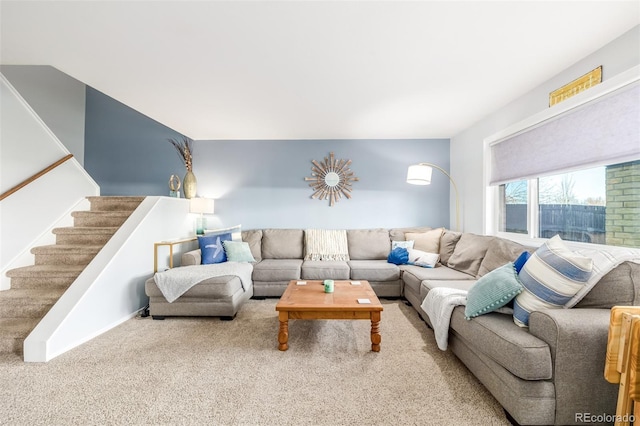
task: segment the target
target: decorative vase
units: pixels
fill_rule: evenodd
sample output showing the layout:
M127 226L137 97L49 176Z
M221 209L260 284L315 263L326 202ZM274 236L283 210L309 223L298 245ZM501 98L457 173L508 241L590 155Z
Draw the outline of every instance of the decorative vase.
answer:
M195 176L191 170L187 170L183 180L182 187L183 185L183 191L185 198L190 199L196 196L196 189L197 181Z

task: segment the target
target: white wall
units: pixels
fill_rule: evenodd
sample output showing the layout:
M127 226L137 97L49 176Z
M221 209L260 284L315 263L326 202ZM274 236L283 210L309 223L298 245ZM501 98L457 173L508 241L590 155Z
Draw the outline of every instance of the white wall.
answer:
M51 66L25 65L1 65L0 71L20 94L80 164L84 166L86 85Z
M144 282L154 274L154 242L193 236L194 217L189 214L189 200L169 197L147 197L113 236L45 316L24 342L24 361L29 362L45 362L103 333L136 315L138 311L149 302L144 290ZM168 251L165 246L159 257L159 270L167 266ZM190 245L176 247L173 253L197 248L197 241Z
M69 213L69 209L77 204L88 195L99 195L99 188L76 160L71 159L47 174L0 202L0 291L9 288L5 273L8 269L25 265L25 259L29 259L29 249L46 234L50 232L51 228ZM0 192L5 192L68 154L67 150L5 78L0 74L0 105L2 112L0 119Z
M549 107L548 100L549 93L601 65L603 66L603 80L609 79L640 64L640 26L636 26L628 32L539 86L455 136L451 140L451 173L458 185L463 208L461 213L464 232L484 233L484 210L483 143L484 139ZM522 155L526 155L525 149Z

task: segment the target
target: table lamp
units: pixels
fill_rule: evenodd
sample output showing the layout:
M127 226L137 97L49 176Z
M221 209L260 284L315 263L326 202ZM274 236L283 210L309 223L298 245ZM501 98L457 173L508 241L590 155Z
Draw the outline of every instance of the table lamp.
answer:
M207 214L214 214L214 200L212 199L201 197L195 197L190 199L190 213L198 213L199 215L196 219L196 235L204 235L204 231L206 228L206 218L202 215Z

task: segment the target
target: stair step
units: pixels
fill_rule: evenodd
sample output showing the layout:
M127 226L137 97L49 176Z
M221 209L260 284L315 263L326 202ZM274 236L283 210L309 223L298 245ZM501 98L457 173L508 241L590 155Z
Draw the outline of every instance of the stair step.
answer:
M35 255L35 265L50 264L79 265L87 265L95 256L104 245L55 245L50 245L35 247L31 249L31 253Z
M50 309L64 292L64 289L12 289L0 292L0 318L42 318Z
M29 318L0 318L0 353L13 353L22 354L23 350L23 343L26 338L39 322L39 319Z
M87 197L91 206L91 211L127 211L131 212L135 210L145 197L123 196L97 196L95 197Z
M79 227L118 227L122 225L130 215L132 213L128 211L77 211L70 213L74 219L74 226Z
M82 265L32 265L13 269L6 272L6 276L11 278L11 289L28 288L66 288L73 283L86 266Z
M35 318L0 318L0 330L2 330L2 337L22 337L23 339L33 330L40 320Z
M105 245L108 241L119 228L117 227L82 227L76 226L72 227L55 228L51 231L56 235L56 244L63 245Z
M27 278L31 277L36 278L50 277L57 278L75 278L84 270L84 266L80 265L31 265L12 269L6 272L6 276L10 278Z

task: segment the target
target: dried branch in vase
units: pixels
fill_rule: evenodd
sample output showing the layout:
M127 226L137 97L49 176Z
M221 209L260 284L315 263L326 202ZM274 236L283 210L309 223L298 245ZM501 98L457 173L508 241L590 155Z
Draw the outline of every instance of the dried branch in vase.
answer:
M176 149L180 158L184 163L187 171L192 171L192 162L193 144L193 140L183 136L183 140L172 139L168 139L169 141Z

